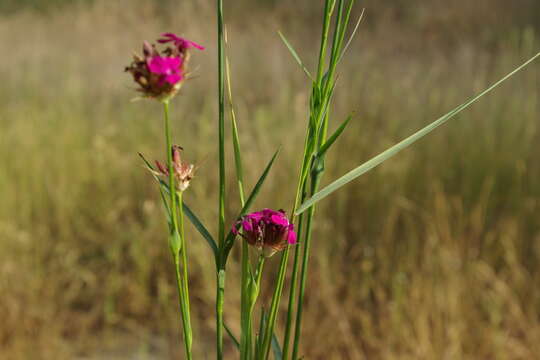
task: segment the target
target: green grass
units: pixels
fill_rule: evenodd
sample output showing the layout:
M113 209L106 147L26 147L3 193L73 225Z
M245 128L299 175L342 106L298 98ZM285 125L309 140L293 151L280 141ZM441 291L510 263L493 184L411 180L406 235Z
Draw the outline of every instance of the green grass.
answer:
M133 96L129 76L120 72L143 37L150 40L163 30L180 31L209 48L192 59L202 66L172 105L173 126L189 160L202 163L185 199L214 235L218 229L208 220L217 217L215 66L215 37L211 10L200 7L196 18L187 4L168 17L154 17L152 8L131 9L100 2L86 10L67 10L47 18L24 13L0 20L0 41L11 46L9 55L0 59L0 269L0 352L9 358L72 358L72 352L83 354L106 347L98 340L110 335L121 347L128 338L137 352L151 352L153 340L177 345L179 334L175 292L160 205L154 182L142 165L136 152L161 160L162 120L159 105L127 102ZM319 204L308 282L301 353L312 359L440 359L528 359L540 352L540 249L540 163L535 155L540 153L540 70L537 62L441 129ZM462 45L429 46L422 52L415 45L422 42L422 32L405 27L411 47L399 47L394 29L380 29L369 23L370 10L340 72L335 119L344 119L352 108L356 115L327 157L325 180L334 179L473 95L539 50L537 32L516 28L511 36L498 38L495 46L484 46L477 37ZM304 59L310 59L320 30L305 19L287 20L275 14L265 19L236 18L228 22L233 90L244 163L244 188L251 189L279 142L283 148L255 206L285 207L294 194L290 184L298 165L309 95L304 77L274 30L282 30ZM210 250L194 228L188 225L194 334L202 341L214 343L214 266ZM229 261L228 279L240 278L239 251L235 248ZM239 211L240 204L233 195L226 205L227 225ZM226 302L240 303L240 290L229 281ZM181 356L181 346L164 346L163 357ZM239 335L237 314L228 313L224 321ZM211 355L204 347L193 348L195 359ZM225 358L234 353L232 344L225 338ZM269 308L269 286L260 298ZM276 269L278 260L273 257L264 265ZM238 190L236 182L227 183L230 194ZM230 179L234 178L234 166L226 168ZM276 330L282 338L281 321Z

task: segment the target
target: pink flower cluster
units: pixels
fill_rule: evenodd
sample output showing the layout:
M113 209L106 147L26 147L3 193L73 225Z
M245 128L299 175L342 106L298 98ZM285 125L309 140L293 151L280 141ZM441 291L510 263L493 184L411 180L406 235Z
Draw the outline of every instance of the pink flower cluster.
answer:
M131 73L134 79L140 86L139 90L146 96L162 100L167 99L173 96L177 93L186 77L187 66L189 59L189 49L194 48L201 50L205 48L194 42L180 37L172 33L164 33L161 38L156 41L161 44L172 43L159 53L155 46L144 41L143 50L143 56L135 55L133 62L125 70Z
M251 245L264 250L266 254L271 255L277 251L283 250L286 246L296 244L296 235L293 224L289 222L288 218L283 210L276 211L271 209L263 209L262 211L254 212L244 216L237 222L233 228L233 232L240 235Z
M181 81L183 77L181 67L183 59L179 57L164 57L157 55L149 59L147 66L150 72L154 74L160 75L160 80L161 86L165 82L174 85Z

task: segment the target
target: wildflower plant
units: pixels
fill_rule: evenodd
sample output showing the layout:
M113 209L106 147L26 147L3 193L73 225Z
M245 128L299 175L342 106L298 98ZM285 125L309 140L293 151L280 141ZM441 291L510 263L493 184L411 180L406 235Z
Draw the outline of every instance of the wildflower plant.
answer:
M201 45L171 33L164 33L157 41L164 49L158 50L157 46L144 42L142 56L135 55L132 62L126 69L132 76L143 96L157 100L163 104L165 121L166 165L156 161L155 167L143 158L158 184L169 226L168 237L176 275L186 359L192 359L192 335L190 315L187 244L184 234L184 213L209 245L215 261L216 287L216 355L218 360L223 359L224 329L236 346L241 360L267 360L273 354L274 359L293 360L301 359L300 346L303 318L303 307L307 281L316 203L356 178L374 168L448 121L539 57L538 53L497 82L417 132L352 170L323 188L319 189L324 172L326 156L352 119L352 114L336 126L336 130L330 134L332 115L332 101L335 96L339 65L361 22L363 10L353 27L350 22L355 0L325 0L317 66L313 73L309 71L293 47L283 34L279 34L311 85L309 109L303 150L300 154L296 193L290 204L291 211L264 209L250 213L254 201L264 185L278 154L274 153L251 192L246 196L244 189L242 154L231 92L229 64L225 54L225 43L223 13L223 0L217 0L218 68L218 163L219 188L217 225L218 233L214 237L195 214L183 201L183 194L188 188L193 177L194 167L183 159L182 147L172 144L169 117L169 102L179 91L188 74L187 69L191 51L205 49ZM230 252L235 244L241 247L241 278L232 280L241 283L240 335L239 340L224 323L224 303L227 265ZM232 133L231 137L239 196L240 208L228 226L225 217L226 190L225 165L225 84L227 88ZM272 295L269 303L261 307L258 323L253 317L261 288L264 263L279 258L278 267L274 282L269 284ZM285 321L281 330L284 338L278 339L276 328L286 277L286 270L291 267Z

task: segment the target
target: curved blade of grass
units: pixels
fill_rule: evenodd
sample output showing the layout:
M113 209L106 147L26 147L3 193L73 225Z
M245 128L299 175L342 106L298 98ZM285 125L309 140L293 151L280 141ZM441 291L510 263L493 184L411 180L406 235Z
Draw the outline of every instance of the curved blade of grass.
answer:
M317 155L319 157L323 156L326 152L343 132L348 124L352 118L352 115L349 115L347 118L336 130L321 147L318 152Z
M238 350L240 348L240 344L236 337L234 335L229 327L225 324L224 323L224 327L227 333L235 345Z
M183 209L185 213L195 227L207 242L211 248L215 256L217 256L218 252L217 244L207 229L202 223L192 210L183 202ZM169 194L169 186L157 176L155 174L155 170L153 166L149 163L140 152L139 155L146 165L151 172L155 180L159 183L160 187L160 193L170 221L170 210L168 204L165 200L164 194Z
M215 256L217 256L218 252L217 244L209 232L206 228L185 202L183 202L183 207L185 214L194 226L205 239L212 250Z
M272 348L275 360L281 360L283 357L283 355L281 347L275 333L273 333L272 340Z
M293 47L286 38L279 30L278 33L281 39L284 43L296 61L307 76L313 81L315 81L314 80L311 74L300 58L299 56Z
M266 179L269 172L280 150L279 148L274 154L270 160L256 184L253 189L246 201L244 205L237 218L240 218L245 215L253 203ZM224 260L225 262L234 242L234 238L235 236L231 229L226 237L225 242Z
M229 106L232 125L231 129L232 133L233 144L235 164L235 167L239 191L240 200L243 207L245 201L244 197L243 180L243 170L241 154L239 138L236 117L233 104L232 95L231 85L230 68L228 57L226 57L226 71L227 89Z
M348 49L353 40L360 25L363 19L364 11L365 13L365 8L363 8L360 15L350 36L342 51L339 60L338 58L338 63L340 62Z
M364 163L333 182L315 194L300 206L295 213L297 215L303 212L314 204L332 193L348 183L372 169L431 132L438 127L442 125L485 95L494 89L506 80L525 67L540 56L540 52L531 58L508 74L477 95L473 97L469 100L455 108L446 114L420 130L383 152Z

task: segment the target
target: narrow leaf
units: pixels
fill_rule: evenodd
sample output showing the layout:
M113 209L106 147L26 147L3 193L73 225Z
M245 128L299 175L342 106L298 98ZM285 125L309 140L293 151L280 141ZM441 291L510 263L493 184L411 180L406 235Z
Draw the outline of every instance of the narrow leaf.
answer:
M235 345L237 349L240 349L240 344L236 337L234 335L229 327L224 323L224 327L227 333Z
M348 49L353 40L360 25L362 21L365 9L366 8L363 8L360 15L352 32L349 38L342 51L339 59L338 60L339 63L343 57Z
M319 201L340 188L346 184L372 169L431 132L438 127L442 125L485 95L540 56L540 52L531 58L498 81L480 93L420 130L402 141L364 163L333 182L315 194L309 199L301 205L295 213L297 215L301 213Z
M316 155L321 158L343 132L348 124L352 118L352 115L349 115L347 118L339 127L328 139L321 147Z
M183 202L183 208L186 215L195 227L207 242L212 249L215 256L217 256L218 252L217 244L209 232L206 228L185 202Z
M269 172L279 152L279 148L274 154L251 192L237 218L239 219L246 214L256 198L263 184L266 179ZM231 229L228 234L225 241L225 245L224 258L226 262L226 260L234 242L235 236Z
M314 81L312 76L309 71L303 63L299 56L293 47L288 41L284 35L279 31L278 32L278 33L280 37L292 55L304 72L312 81Z
M233 102L232 98L231 81L229 61L226 57L226 73L227 83L228 97L232 126L231 128L232 132L233 144L235 163L236 174L238 183L240 200L243 207L245 201L244 197L243 180L243 170L241 154L239 138L237 125Z

